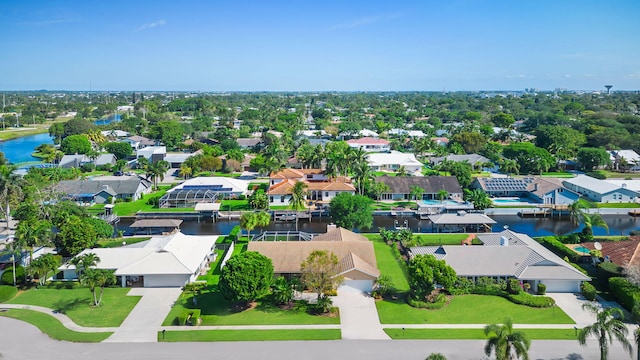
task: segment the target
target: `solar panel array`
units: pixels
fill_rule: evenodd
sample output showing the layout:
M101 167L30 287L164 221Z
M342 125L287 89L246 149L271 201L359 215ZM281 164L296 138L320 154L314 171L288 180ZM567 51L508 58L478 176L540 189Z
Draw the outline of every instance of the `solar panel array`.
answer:
M484 179L485 189L487 191L526 191L528 184L532 182L532 179L528 178L521 179L511 178L490 178Z

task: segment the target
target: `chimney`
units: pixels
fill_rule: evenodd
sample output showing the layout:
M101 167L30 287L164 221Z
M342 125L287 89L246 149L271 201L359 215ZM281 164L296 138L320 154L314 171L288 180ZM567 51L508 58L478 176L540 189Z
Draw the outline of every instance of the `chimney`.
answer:
M328 232L336 229L338 227L335 224L331 223L332 224L327 224L327 227L326 232Z

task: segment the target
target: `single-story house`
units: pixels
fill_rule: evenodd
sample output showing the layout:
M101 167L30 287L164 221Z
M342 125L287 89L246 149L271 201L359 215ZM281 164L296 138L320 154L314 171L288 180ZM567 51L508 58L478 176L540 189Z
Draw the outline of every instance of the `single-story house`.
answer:
M244 180L222 177L197 177L185 181L173 188L169 190L160 198L159 203L160 207L192 207L199 203L212 203L219 199L232 198L236 198L242 195L248 195L249 180Z
M166 161L170 164L170 168L176 169L180 167L186 160L193 156L200 154L202 154L202 150L198 150L198 151L191 153L166 153L164 157L164 161Z
M133 201L140 199L141 196L150 192L152 185L148 180L135 176L121 177L111 180L69 180L61 181L54 187L54 191L62 193L64 197L77 201L85 203L106 203L109 198L118 199L130 199Z
M523 283L529 283L533 291L537 290L538 284L545 284L547 292L580 292L580 286L583 281L588 281L592 279L582 273L527 235L505 230L499 233L478 234L477 239L481 241L484 245L452 245L413 247L410 251L412 256L430 254L444 261L456 271L457 276L476 280L481 277L488 277L496 279L505 279L516 278Z
M186 235L180 232L165 236L156 236L147 241L116 248L99 248L83 250L77 257L91 252L101 258L95 268L114 270L119 284L123 287L135 286L142 287L180 287L196 280L197 276L206 271L208 265L214 258L215 242L219 236L204 236ZM58 268L63 274L63 278L70 280L77 279L76 269L74 265L68 263Z
M58 166L62 168L79 168L86 164L93 164L96 166L112 165L111 166L115 165L117 160L114 154L99 154L95 160L90 158L86 155L82 154L76 154L74 155L64 155L59 162Z
M402 136L405 135L411 138L422 138L427 136L423 131L419 130L408 130L396 128L395 128L388 131L388 135Z
M270 175L270 186L268 190L269 200L270 205L279 206L288 206L291 200L293 188L298 181L304 182L307 186L306 190L307 194L306 199L312 201L322 203L328 203L337 195L344 192L355 194L355 187L351 184L351 180L345 177L340 177L329 179L321 169L298 169L286 168Z
M633 150L613 150L608 152L610 155L610 159L614 169L618 170L629 171L640 171L640 155Z
M537 202L547 205L568 205L572 204L580 198L580 194L577 193L564 187L561 179L555 178L536 178L527 184L527 193L528 197Z
M126 138L121 141L125 142L130 144L134 150L138 150L143 148L145 147L152 146L156 145L156 141L147 138L142 136L135 135Z
M346 143L352 148L361 149L367 152L388 152L391 150L389 141L384 140L370 137L363 137L365 138L347 140Z
M624 186L618 186L609 182L584 175L578 175L577 177L564 180L563 185L568 189L574 191L590 200L594 202L613 203L634 202L640 197L640 193L632 190Z
M411 193L413 187L419 187L424 191L421 200L439 200L438 193L444 189L449 193L449 198L456 200L462 200L463 196L463 191L455 176L435 176L417 177L381 176L376 178L376 181L382 182L388 186L390 190L381 195L381 200L413 200Z
M372 169L376 171L395 171L402 167L409 173L414 173L418 172L422 169L423 165L420 161L417 160L414 154L410 153L402 153L395 150L387 153L372 153L367 155L367 162Z
M487 167L484 165L491 163L489 159L481 155L477 154L455 155L449 155L442 157L436 157L430 158L430 163L433 165L437 165L444 161L461 162L467 162L475 169L481 169ZM490 167L494 169L494 166Z
M529 185L533 182L534 178L490 178L478 177L473 180L470 186L473 189L480 189L487 193L489 196L496 197L518 197L525 196L528 192Z
M328 228L327 233L316 236L310 241L255 241L248 244L247 251L255 251L271 259L274 267L275 276L298 277L301 273L301 265L314 250L328 251L336 255L338 262L337 276L343 276L343 282L339 287L339 291L358 291L371 292L380 274L377 266L373 243L366 238L343 228Z
M236 141L242 150L243 149L250 149L262 143L262 139L260 138L237 138Z

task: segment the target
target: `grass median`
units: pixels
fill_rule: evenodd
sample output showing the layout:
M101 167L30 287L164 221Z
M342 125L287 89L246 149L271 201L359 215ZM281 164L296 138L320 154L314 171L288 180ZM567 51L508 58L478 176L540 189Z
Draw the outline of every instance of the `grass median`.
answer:
M487 338L482 329L398 329L395 328L391 329L384 329L385 333L395 340L422 339L442 340L446 339L455 340L483 340ZM577 340L576 329L515 329L515 330L525 333L532 340Z
M68 329L59 321L55 318L49 315L35 311L19 309L11 309L5 312L0 312L0 316L3 316L27 322L35 326L41 331L50 337L57 340L76 342L101 342L113 334L112 332L94 332L92 333L78 332Z
M298 330L205 330L183 331L166 331L163 336L163 332L158 332L158 341L163 342L201 342L224 341L282 341L305 340L334 340L341 339L341 330L337 329L300 329Z

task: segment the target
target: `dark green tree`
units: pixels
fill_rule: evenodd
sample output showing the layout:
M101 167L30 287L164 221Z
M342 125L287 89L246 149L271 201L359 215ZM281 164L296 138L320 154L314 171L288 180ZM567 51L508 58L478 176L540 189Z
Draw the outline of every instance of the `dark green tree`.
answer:
M117 159L126 159L132 154L133 150L130 144L123 142L110 142L106 143L104 147L106 151L115 155Z
M409 263L408 270L410 281L410 286L412 294L417 298L422 298L430 293L434 288L435 284L441 285L445 288L450 288L455 282L457 278L455 270L446 264L445 260L438 260L432 255L418 255L411 259Z
M62 141L60 148L64 153L68 155L73 154L85 154L91 150L91 143L85 135L70 135L72 136L65 137Z
M81 252L82 250L93 247L97 241L97 235L94 227L89 224L82 219L74 215L72 215L63 223L58 234L57 235L55 241L59 249L60 253L66 256L73 256Z
M64 123L63 128L63 138L73 135L88 134L92 130L97 129L97 126L91 121L76 117Z
M245 305L264 295L269 291L273 275L273 266L270 259L256 252L244 252L230 258L222 270L218 288L223 297L228 301L240 303Z
M337 195L331 200L329 210L332 217L338 226L348 229L352 229L356 228L363 229L368 229L372 227L373 219L372 210L370 206L372 200L366 197L359 195L354 195L344 192Z
M590 171L600 166L604 166L610 164L610 157L608 153L603 149L599 148L591 148L585 147L579 149L577 153L577 159L581 166L581 168L587 171Z

